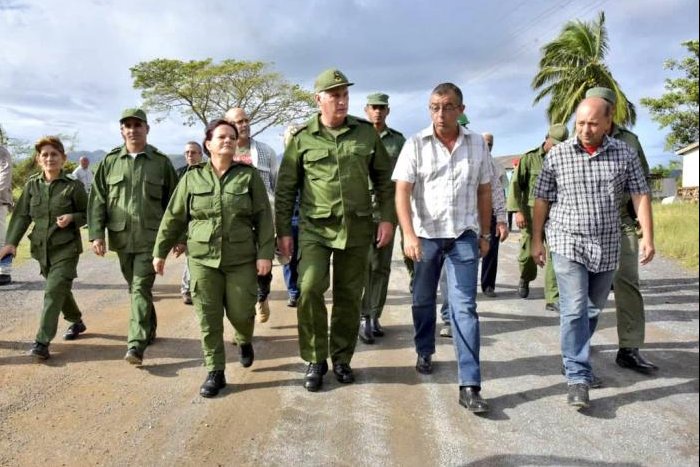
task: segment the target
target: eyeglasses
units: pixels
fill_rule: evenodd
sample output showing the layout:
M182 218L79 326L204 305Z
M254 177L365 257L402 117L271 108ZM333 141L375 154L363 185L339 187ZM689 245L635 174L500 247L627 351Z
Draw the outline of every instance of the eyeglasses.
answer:
M431 113L438 113L441 111L449 113L458 110L460 106L455 105L451 104L447 104L442 106L438 105L432 104L428 106Z

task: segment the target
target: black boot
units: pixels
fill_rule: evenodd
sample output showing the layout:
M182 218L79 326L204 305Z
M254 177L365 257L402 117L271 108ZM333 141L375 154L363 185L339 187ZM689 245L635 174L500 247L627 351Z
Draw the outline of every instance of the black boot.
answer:
M379 321L379 318L372 318L371 322L372 324L372 332L375 337L383 337L385 334L384 330Z
M374 344L374 336L372 330L372 324L371 319L367 316L362 316L361 319L359 329L359 338L366 344Z
M620 348L616 357L616 363L623 368L628 368L643 374L650 374L659 369L656 365L644 358L640 353L638 348Z
M240 344L240 354L239 361L243 367L247 368L253 364L254 358L254 352L253 348L252 343Z
M321 388L323 381L323 376L327 373L328 369L328 363L324 360L323 362L317 363L309 363L305 376L304 386L308 391L312 392L316 392Z
M215 370L209 372L205 381L200 388L200 395L203 397L213 397L218 395L219 391L226 386L226 381L224 373L224 370Z

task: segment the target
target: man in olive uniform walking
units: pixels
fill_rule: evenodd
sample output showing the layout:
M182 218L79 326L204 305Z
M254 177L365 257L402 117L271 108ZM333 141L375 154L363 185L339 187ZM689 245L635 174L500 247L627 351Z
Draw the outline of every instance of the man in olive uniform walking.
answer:
M385 334L379 321L385 304L389 281L393 248L393 236L391 241L380 249L375 244L370 247L369 258L369 269L367 279L362 298L362 314L360 324L359 336L362 341L368 344L372 344L375 337L380 337ZM386 126L386 119L390 112L388 95L383 93L373 93L368 96L365 108L365 112L368 119L373 125L386 149L391 159L392 171L405 140L404 136L399 132Z
M621 225L621 237L619 262L613 281L616 306L617 326L619 345L616 362L621 367L628 368L643 374L650 374L659 368L645 358L639 353L639 349L645 342L645 316L643 299L640 291L639 276L639 239L637 233L637 218L629 194L624 195L620 205ZM624 142L638 155L647 182L650 178L649 166L637 135L613 122L608 135L613 138ZM585 97L600 97L609 102L614 108L617 103L617 96L610 88L596 87L588 90Z
M117 253L122 273L128 284L131 297L131 307L128 336L128 350L124 359L132 364L141 364L145 348L155 337L157 322L152 297L152 288L155 278L155 272L152 265L152 251L161 219L177 183L177 176L170 159L156 148L146 143L149 128L145 111L131 107L123 112L120 121L120 129L124 144L115 148L107 154L97 167L89 199L89 236L94 253L100 256L105 255L105 228L108 233L109 249Z
M550 126L544 142L539 147L529 151L521 158L511 180L507 201L507 211L516 212L515 221L521 233L520 244L520 250L518 258L520 273L518 292L521 298L527 298L529 294L529 283L537 277L537 267L530 254L532 233L532 210L535 201L534 194L534 186L541 171L545 156L553 146L567 139L569 134L565 124L555 124ZM546 310L559 312L559 293L551 261L547 260L545 270L545 294Z
M279 250L283 256L300 255L298 285L300 296L297 308L300 355L308 363L304 386L309 391L319 390L328 367L327 358L330 353L335 375L340 383L353 383L354 377L350 364L357 340L361 306L361 294L365 282L367 259L370 246L374 241L379 249L386 246L392 239L395 224L394 191L391 179L391 161L379 136L370 122L348 115L349 94L348 87L352 85L343 73L333 68L321 73L315 80L315 99L320 111L295 133L288 144L280 167L276 190L276 224ZM296 194L300 194L299 219L299 253L292 251L292 219ZM324 293L329 287L331 256L333 260L333 305L329 335ZM374 224L369 182L371 181L379 215L378 227Z

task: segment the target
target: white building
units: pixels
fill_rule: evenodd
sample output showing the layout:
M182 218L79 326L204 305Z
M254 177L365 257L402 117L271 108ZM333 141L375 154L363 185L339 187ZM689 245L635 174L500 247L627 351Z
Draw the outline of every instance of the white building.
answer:
M699 143L695 142L675 152L683 158L682 169L682 188L699 187L699 170L698 160L699 152Z

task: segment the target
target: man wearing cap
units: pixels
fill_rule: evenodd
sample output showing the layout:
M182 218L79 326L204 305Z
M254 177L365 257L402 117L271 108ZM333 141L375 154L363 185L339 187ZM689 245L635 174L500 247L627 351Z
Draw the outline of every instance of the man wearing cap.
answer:
M520 250L518 258L520 273L518 292L521 298L527 298L529 294L529 283L537 277L537 267L531 255L532 217L532 210L535 201L534 192L535 183L541 171L547 153L556 145L568 138L568 130L564 124L555 124L550 126L544 141L540 147L530 150L522 156L512 176L507 201L507 210L515 213L515 222L521 232L520 245ZM547 261L547 265L545 269L545 284L544 291L547 310L558 312L559 308L558 298L559 293L555 276L551 261Z
M393 249L393 236L391 241L380 249L375 244L370 247L369 258L369 270L362 298L362 314L360 323L359 336L362 341L368 344L372 344L375 337L380 337L385 334L379 321L385 303L391 269L391 264ZM365 108L365 114L376 130L390 157L392 171L405 140L403 134L386 126L386 119L390 111L388 102L389 96L383 93L373 93L368 96Z
M149 129L145 112L141 109L131 108L124 111L120 119L120 131L125 144L111 150L97 166L88 204L89 222L89 237L95 254L102 256L106 253L105 228L109 243L109 249L117 253L122 273L128 284L131 298L131 306L128 335L128 349L124 359L132 364L141 364L145 348L155 339L157 322L152 297L152 288L155 278L155 272L152 265L152 252L161 219L177 183L177 176L169 158L157 149L146 142Z
M250 119L243 108L230 108L223 117L235 126L238 132L236 151L234 158L235 162L251 165L256 168L264 183L271 206L274 210L274 196L277 174L277 160L275 151L267 144L253 139L251 135ZM268 321L270 314L268 297L273 276L271 270L267 275L257 277L258 284L257 299L255 310L259 322L264 323Z
M543 232L546 227L548 247L560 290L560 316L562 361L568 385L567 403L573 407L581 408L589 406L588 389L599 385L592 369L590 343L597 326L599 316L607 300L619 256L620 244L619 206L624 193L630 193L643 233L640 249L640 262L645 265L655 257L650 192L638 157L628 145L607 135L612 123L612 105L600 97L588 97L579 104L576 111L576 137L563 142L552 149L546 158L534 189L535 200L532 223L532 257L538 266L543 266L547 257L543 244Z
M328 370L327 358L330 354L334 374L340 383L353 383L354 377L350 364L358 336L362 294L370 245L375 242L378 249L386 246L392 239L395 224L394 189L390 179L392 162L377 132L370 122L348 115L349 94L348 87L352 85L340 70L330 69L322 72L315 80L315 99L320 111L294 134L286 148L280 167L276 191L276 224L279 250L283 256L299 255L298 285L300 296L297 307L300 356L309 363L303 384L308 391L316 391L321 388L323 376ZM292 252L292 221L295 200L299 192L299 252ZM333 267L333 305L329 333L324 294L330 284L331 256ZM378 227L373 220L373 209L370 193L370 181L373 188L379 220Z
M619 348L616 358L616 363L623 368L628 368L643 374L649 374L657 370L657 366L643 357L638 350L643 346L645 338L645 315L643 298L640 291L638 261L639 249L639 239L637 233L637 219L629 193L624 195L620 207L621 232L620 257L613 281L616 309ZM650 179L649 166L637 135L630 131L612 122L608 136L624 142L637 154L647 181ZM597 87L587 90L586 97L601 97L615 107L617 100L615 92L606 87Z

